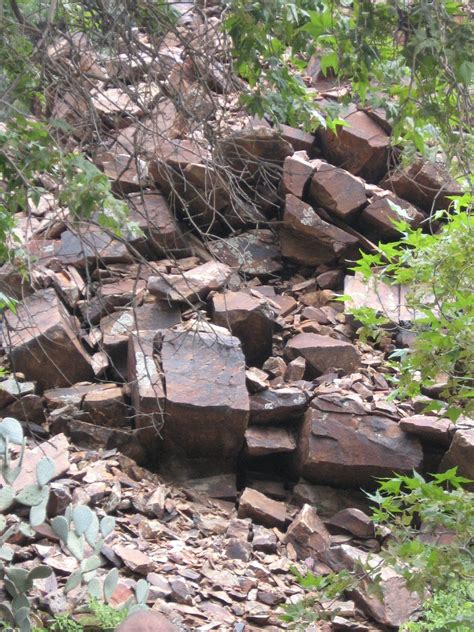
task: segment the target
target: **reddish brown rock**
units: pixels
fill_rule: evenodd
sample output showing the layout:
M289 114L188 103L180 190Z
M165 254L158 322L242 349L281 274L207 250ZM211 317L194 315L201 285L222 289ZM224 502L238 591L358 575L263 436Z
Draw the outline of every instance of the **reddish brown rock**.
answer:
M382 128L363 111L353 111L343 117L348 125L340 128L336 134L329 130L320 129L320 138L325 156L332 164L342 167L354 175L360 176L370 182L377 182L386 173L388 166L388 151L390 143L390 138Z
M154 255L163 256L176 255L181 257L189 255L189 249L186 245L181 231L177 225L166 200L159 192L147 192L130 195L127 200L130 210L130 220L136 222L145 235L145 243L147 247ZM143 237L134 240L130 240L135 247L142 249Z
M78 305L87 324L96 325L102 317L109 313L114 312L117 308L125 306L138 306L143 299L146 287L146 282L138 278L125 278L117 281L107 282L103 282L98 289L96 295L83 302Z
M2 415L12 417L20 421L40 424L44 422L45 417L42 397L34 394L28 394L11 403L2 411Z
M293 147L287 141L283 139L279 132L270 128L261 126L237 131L221 141L216 148L216 155L220 160L224 159L233 170L245 179L251 178L260 169L271 169L282 165L286 157L294 153Z
M290 339L286 347L285 352L287 356L290 360L302 356L314 370L319 374L327 373L334 369L340 369L347 373L354 371L360 364L361 359L360 354L354 345L328 336L324 336L317 334L306 333L299 334Z
M62 386L89 379L93 375L90 358L81 346L77 337L79 326L76 318L69 315L58 299L53 289L42 290L27 298L18 306L15 314L9 311L5 312L5 328L3 336L3 344L8 353L12 368L23 373L28 380L36 381L40 388Z
M454 424L448 418L439 418L427 415L414 415L410 417L402 418L399 423L400 427L407 433L412 434L429 443L449 446L453 437L455 430Z
M346 414L342 405L340 413L320 411L313 404L307 412L299 434L296 458L297 467L303 477L313 482L346 487L357 487L363 485L373 485L375 477L390 476L394 473L408 473L421 467L423 459L423 453L418 439L403 432L396 422L382 416Z
M179 308L162 301L157 301L152 303L146 303L133 309L122 309L102 318L100 322L100 328L102 335L102 342L101 346L113 363L120 369L126 364L128 342L131 334L141 331L156 331L174 326L182 320Z
M310 180L316 168L315 161L309 161L306 152L300 151L285 159L283 167L282 179L280 184L281 192L285 195L290 193L300 198L304 196Z
M362 230L375 241L382 239L394 239L400 236L400 232L394 226L393 221L403 219L407 221L412 227L416 228L425 218L424 214L419 211L412 205L401 199L394 196L386 196L375 201L368 205L362 212L359 223ZM401 209L400 213L392 207L392 203Z
M362 511L356 508L351 507L339 511L327 521L328 525L347 531L357 537L362 538L372 538L375 534L374 522Z
M322 164L313 176L311 182L309 196L309 201L315 206L322 207L347 223L356 216L359 212L367 203L367 198L365 192L364 185L356 178L348 172L342 169L334 167L328 164Z
M184 273L180 274L157 276L150 276L148 280L148 288L149 292L161 300L167 300L175 302L195 302L205 298L211 290L217 290L224 286L233 271L226 264L213 261L210 261Z
M457 474L474 481L474 427L464 429L457 429L449 449L442 461L439 470L443 472L450 468L457 467ZM467 488L474 491L474 483L470 483Z
M72 266L67 266L67 267L56 272L54 272L52 278L54 287L64 302L72 309L76 307L78 302L84 294L86 286L85 282L78 271Z
M259 230L244 232L239 236L216 240L208 243L208 249L214 257L242 274L252 276L261 276L265 277L280 272L282 265L280 250L275 244L273 234L268 230Z
M283 256L287 257L303 265L316 265L336 260L356 247L358 243L357 238L326 222L317 214L311 206L289 193L285 199L285 207L282 227L280 231L280 241Z
M215 324L229 329L241 342L247 365L252 366L260 366L272 353L272 339L275 315L265 300L256 298L243 292L227 292L214 295L212 302L212 319Z
M315 141L314 135L312 134L296 128L281 124L278 129L282 138L292 146L295 152L302 151L311 152Z
M250 423L255 424L262 424L283 423L301 416L305 410L308 404L308 396L298 388L294 387L286 387L282 388L270 388L250 396Z
M14 375L5 379L0 382L0 408L3 408L20 398L21 398L27 395L34 394L35 390L35 384L32 382L22 382Z
M293 489L290 501L300 507L306 503L314 507L321 518L328 519L343 509L354 507L364 511L369 511L369 502L367 498L363 493L356 490L336 488L322 485L314 485L302 479Z
M124 243L101 230L88 227L87 231L82 228L82 232L77 234L69 230L62 233L61 238L61 243L56 255L59 261L64 265L70 265L82 268L101 262L105 264L116 263L132 263L132 258Z
M209 325L199 328L164 332L161 348L161 360L166 392L165 419L160 446L161 459L172 467L178 460L199 472L199 467L203 467L207 476L215 471L231 470L243 443L248 420L249 401L245 381L245 364L239 341L225 329Z
M344 282L344 295L350 297L345 303L347 308L360 308L369 307L382 314L393 322L408 321L412 320L412 312L408 311L404 305L401 289L400 285L389 285L381 281L374 275L367 281L358 273L354 276L346 276Z
M271 499L267 497L263 494L251 488L246 488L242 494L239 503L238 518L249 518L255 523L269 528L276 527L282 529L285 527L287 520L287 512L285 504Z
M247 428L245 433L246 453L249 457L256 457L271 454L292 452L296 447L296 443L293 434L284 428L267 426L261 427L253 427Z
M306 360L302 357L298 357L288 363L285 373L284 378L286 382L293 382L303 380L305 374L306 368Z
M99 165L110 180L113 191L122 194L126 194L140 191L145 186L148 173L147 164L140 159L123 153L115 154L104 154L98 161Z
M390 190L400 197L414 204L429 213L434 210L447 209L452 202L447 197L462 194L461 188L451 176L439 166L420 159L405 169L398 168L388 175L380 185Z
M304 559L308 557L316 557L330 548L330 535L314 508L307 504L305 504L290 525L286 534L285 541L292 544L296 551L299 559Z
M266 553L277 553L277 538L273 531L267 528L260 525L253 525L252 531L253 531L252 545L254 550L259 551Z
M130 615L116 628L115 632L178 632L178 628L169 621L164 615L152 610L149 610L141 612L137 612Z

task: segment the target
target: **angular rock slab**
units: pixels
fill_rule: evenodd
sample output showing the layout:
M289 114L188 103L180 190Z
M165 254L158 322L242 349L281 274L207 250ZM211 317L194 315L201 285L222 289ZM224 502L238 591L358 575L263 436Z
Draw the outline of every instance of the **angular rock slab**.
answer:
M152 610L136 612L130 615L117 627L115 632L178 632L179 628L170 622L164 615Z
M317 373L322 374L329 372L332 369L340 369L347 373L354 371L360 364L361 358L360 354L356 347L350 343L327 336L309 333L295 335L288 343L285 350L287 357L291 360L301 356L305 358L308 363Z
M445 455L440 466L440 471L444 471L451 468L456 467L458 475L474 480L474 427L470 428L456 430L453 440L448 451ZM474 491L474 483L469 483L467 488Z
M271 309L266 301L249 295L243 292L227 292L214 295L212 302L212 320L216 325L228 328L241 342L247 365L252 366L261 366L266 359L272 354L272 338L275 314Z
M390 190L400 197L418 206L429 213L433 210L447 209L452 202L447 197L462 194L461 188L452 177L437 165L420 159L405 169L399 168L388 175L380 185Z
M247 487L242 494L239 503L238 518L249 518L255 523L269 528L276 527L282 529L285 527L287 519L287 512L285 504L269 498L257 490Z
M409 473L414 469L419 469L423 461L423 452L418 439L403 432L396 422L382 416L345 414L342 408L340 413L320 411L313 404L307 411L299 436L296 456L296 468L304 477L312 482L344 487L374 486L374 477L390 476L394 473Z
M364 186L360 181L351 174L343 169L337 168L327 164L322 164L313 176L311 180L309 199L315 206L322 207L340 219L346 222L350 221L367 203L367 199Z
M400 236L400 233L394 225L393 221L406 220L412 228L418 227L425 218L425 215L407 202L395 196L386 196L374 201L370 204L362 211L359 222L360 228L368 236L375 241L382 239L395 239ZM392 204L400 208L400 212L394 209L391 205Z
M244 443L244 434L248 423L249 401L245 381L245 362L239 341L223 328L209 326L205 328L169 330L164 333L161 342L161 360L166 392L165 417L160 448L161 458L170 465L174 462L182 461L185 468L187 463L198 472L201 464L205 466L204 474L210 474L214 471L231 470Z
M305 151L299 151L294 153L292 157L287 157L284 162L283 168L282 179L280 185L281 192L285 195L290 193L302 199L306 191L308 184L316 169L316 163L319 161L310 161Z
M41 389L50 387L70 385L94 377L90 358L80 344L76 332L80 329L77 319L69 315L53 289L42 290L27 298L18 306L15 314L9 311L5 313L6 326L3 336L3 345L7 352L13 369L24 374L26 379L36 381Z
M235 269L243 275L264 277L271 276L281 271L282 265L280 250L275 244L271 231L267 230L247 231L238 236L212 241L207 244L209 251L220 261Z
M338 129L337 135L329 130L320 130L320 138L325 156L332 164L342 167L354 175L360 176L370 182L377 182L386 173L388 165L388 151L390 143L390 138L382 128L372 118L362 111L353 111L344 117L348 125Z
M307 395L299 389L295 387L286 387L275 389L270 388L250 396L250 424L261 424L284 423L301 417L307 407L309 399Z
M302 265L314 266L336 260L356 248L358 241L356 237L325 221L318 215L310 205L291 194L287 194L285 200L285 207L282 226L280 230L280 242L282 255Z
M174 302L195 302L205 298L211 290L219 290L228 280L232 272L228 265L214 261L210 261L182 274L157 276L150 276L148 280L148 289L151 294L162 300L168 300Z
M263 427L254 427L248 427L245 434L246 450L246 454L250 457L257 457L271 454L292 452L296 447L296 443L292 434L284 428L267 426Z
M304 559L308 557L316 557L329 549L331 541L330 535L322 521L318 515L316 509L307 504L305 504L290 525L286 534L285 541L292 544L296 551L299 559Z

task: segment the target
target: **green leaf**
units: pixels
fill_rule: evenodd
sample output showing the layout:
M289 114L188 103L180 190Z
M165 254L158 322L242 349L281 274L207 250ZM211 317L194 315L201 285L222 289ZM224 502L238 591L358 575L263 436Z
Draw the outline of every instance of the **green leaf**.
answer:
M5 546L0 546L0 559L2 559L9 562L13 559L14 553L13 548L12 550L9 546L3 545Z
M14 584L15 588L18 593L23 593L28 591L31 583L29 580L29 572L22 568L15 567L7 569L6 574L7 578Z
M37 485L27 485L17 493L16 500L22 504L29 506L36 506L44 503L46 498L46 503L49 496L49 489L46 487L40 487Z
M89 582L88 587L88 592L91 597L95 599L102 600L103 598L103 594L101 582L96 578L94 578Z
M84 534L92 524L94 515L91 509L84 505L79 505L74 507L72 513L72 517L77 534L80 535Z
M106 576L104 582L103 589L105 601L109 602L116 589L119 577L119 573L117 568L112 568Z
M0 424L0 434L10 442L10 443L18 445L22 445L24 436L22 427L20 423L16 419L9 417L5 417Z
M84 540L82 536L77 536L74 532L70 531L68 535L66 546L72 554L78 561L82 561L84 556Z
M12 486L6 486L0 489L0 511L4 511L10 507L13 503L15 498L16 493Z
M137 603L141 604L145 604L148 597L149 591L149 586L148 582L144 579L140 579L137 583L135 588L135 592Z
M33 581L39 579L43 579L47 578L51 576L53 572L51 568L45 565L41 565L36 567L29 572L29 579Z
M51 525L54 531L63 542L66 543L68 539L69 531L69 524L66 518L62 516L57 516L51 520Z
M81 584L82 578L82 572L79 570L71 574L71 575L65 585L64 589L65 593L67 593L75 588Z
M31 527L37 527L43 524L46 520L47 511L48 497L46 497L42 503L38 505L32 506L30 509L29 519Z
M36 472L37 481L39 486L43 486L47 484L53 477L55 472L55 464L51 459L47 458L42 458L37 465Z
M101 566L102 562L99 556L94 555L82 561L80 566L81 570L84 574L89 572L95 570Z
M105 538L114 530L115 526L115 520L113 517L109 516L104 516L100 523L100 529L103 536Z

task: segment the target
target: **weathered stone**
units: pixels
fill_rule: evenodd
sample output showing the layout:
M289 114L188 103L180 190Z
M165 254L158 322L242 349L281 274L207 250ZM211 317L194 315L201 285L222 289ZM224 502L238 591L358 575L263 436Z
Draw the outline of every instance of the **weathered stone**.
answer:
M252 366L260 366L272 353L272 338L275 315L265 300L259 299L242 292L227 292L214 295L212 302L212 319L215 324L229 329L241 342L247 365Z
M225 500L235 500L237 493L236 482L236 478L235 474L219 474L214 476L190 480L186 481L186 487L190 488L195 492L204 496Z
M152 610L136 612L130 615L117 627L115 632L178 632L178 628L169 621L164 615Z
M348 172L342 169L334 167L328 164L322 164L312 177L309 194L309 200L313 205L322 207L344 221L347 222L354 218L367 203L367 199L364 187L360 181Z
M356 248L358 242L357 238L325 221L317 214L311 206L289 193L285 199L285 207L282 227L280 231L280 241L283 256L287 257L303 265L316 265L333 261L343 256Z
M375 241L382 239L394 239L400 236L400 232L394 227L393 220L407 220L410 225L415 229L425 218L424 214L417 210L414 206L403 200L394 196L385 196L369 204L361 213L359 224L362 230L371 238ZM399 214L390 204L394 204L402 209Z
M162 457L172 466L175 461L189 462L190 467L206 464L206 473L211 474L212 470L231 469L243 444L245 431L248 421L249 400L245 384L245 364L239 341L225 329L213 326L197 327L193 329L168 331L162 336L161 359L166 391L166 414L160 449Z
M117 128L126 127L130 123L133 118L139 118L143 116L145 110L149 109L153 102L160 93L160 86L151 82L138 83L127 85L127 92L121 88L117 88L111 87L104 90L102 86L98 89L93 89L90 94L91 102L97 113L109 126Z
M250 128L235 132L228 137L219 142L216 148L216 154L220 160L224 160L239 176L245 179L252 178L260 170L264 169L271 170L281 166L287 156L291 156L294 151L290 143L284 140L277 130L261 126L263 127Z
M292 452L296 447L296 443L293 434L284 428L267 426L259 427L248 427L245 433L246 453L249 457L254 457L277 453L283 453Z
M400 197L430 213L435 210L446 209L451 203L449 196L462 194L462 189L451 176L438 165L420 159L403 170L398 167L383 180L381 186L392 191Z
M288 363L285 373L284 378L286 382L293 382L303 380L305 375L306 367L306 360L302 357L298 357Z
M403 432L395 421L379 416L346 414L341 406L341 413L319 411L313 404L307 412L299 436L296 457L297 467L303 477L313 482L346 487L357 487L361 485L373 485L375 477L390 476L394 473L408 473L421 467L423 459L423 453L418 439Z
M239 236L216 240L208 243L208 248L212 255L222 262L244 275L255 276L268 276L279 272L282 267L281 257L279 249L274 243L274 239L271 231L259 229L255 231L250 231L243 233Z
M140 191L145 187L148 174L148 169L146 163L140 159L123 153L115 154L110 153L104 155L100 158L99 163L105 174L111 181L112 190L117 193L126 194Z
M172 255L185 256L189 255L189 249L186 245L181 231L176 224L166 199L158 192L147 192L130 195L127 200L130 210L130 220L136 222L145 235L145 243L152 253L159 256L167 256ZM129 239L132 244L139 249L142 247L143 238L133 240Z
M157 432L162 426L164 422L164 392L163 383L154 354L154 341L157 331L141 331L131 335L129 339L128 358L128 379L130 386L132 405L135 411L135 425L139 432L139 439L143 446L148 449L153 446L157 439Z
M93 325L98 324L101 318L107 314L114 312L117 308L125 306L138 306L142 300L146 287L146 283L143 279L131 278L125 278L117 281L101 283L97 291L96 295L86 301L78 304L86 323Z
M366 614L382 625L397 629L404 623L411 619L420 608L421 600L417 594L409 591L403 578L395 572L393 568L387 566L379 556L355 548L344 544L333 548L325 554L325 560L331 567L336 572L346 569L353 571L356 564L368 565L373 568L381 568L378 584L382 594L382 599L378 597L379 591L370 590L370 581L364 578L353 590L351 595L358 606L362 608Z
M146 303L133 309L125 309L119 310L101 319L100 324L102 335L102 347L114 364L121 369L127 360L127 348L130 335L139 331L155 331L168 328L178 324L181 320L180 310L175 306L170 305L163 301L157 301L153 303Z
M357 537L364 538L372 538L375 534L374 522L362 511L356 508L351 507L339 511L327 521L328 525L339 528L352 534Z
M314 370L319 374L324 374L329 372L334 369L341 369L345 373L349 373L355 370L360 364L361 356L355 346L349 343L327 336L309 333L305 333L297 335L290 339L286 347L285 352L287 356L290 360L302 356Z
M445 471L450 468L457 467L457 474L474 481L474 427L463 429L457 429L449 449L442 460L440 467L440 471ZM474 491L474 483L468 483L467 488Z
M263 494L253 489L247 487L242 494L239 502L238 515L239 518L249 518L255 523L269 528L276 527L283 529L287 521L287 512L285 504L271 499L267 497Z
M426 441L431 444L437 444L445 446L449 446L453 437L455 430L455 426L448 418L442 418L426 415L414 415L410 417L402 418L399 423L401 430L419 437L422 441Z
M146 453L143 447L132 432L121 429L102 426L72 418L70 419L62 420L51 428L54 432L61 430L77 445L83 448L95 450L99 447L103 447L106 450L116 449L123 454L140 464L145 462Z
M363 511L368 511L369 507L368 500L363 493L355 490L347 489L336 489L332 487L320 485L315 485L303 480L298 483L294 488L290 500L291 502L299 506L306 504L310 504L316 509L318 514L321 518L328 519L335 515L337 512L350 507L355 507Z
M224 286L233 271L226 264L213 261L210 261L182 274L168 275L163 275L162 277L150 276L148 280L148 289L151 294L162 300L167 300L177 302L195 302L206 298L211 290L217 290Z
M296 128L281 124L278 129L282 138L292 146L295 152L302 151L311 152L315 141L314 135L312 134Z
M269 529L260 525L253 525L253 532L252 545L254 550L272 554L277 552L277 538L275 534Z
M136 548L122 544L118 544L113 547L113 551L123 562L129 570L140 575L145 575L154 570L155 562L148 556L137 548Z
M347 312L348 308L358 308L368 307L374 309L395 323L412 320L413 313L407 309L404 303L400 285L389 285L383 282L374 275L367 281L358 273L354 276L346 276L344 282L344 295L350 297L345 303Z
M390 139L383 129L363 111L353 111L343 117L348 125L340 128L336 134L329 130L320 129L319 134L325 157L333 164L342 167L354 175L360 176L371 182L377 182L386 173L388 165L388 151L390 143Z
M36 381L40 388L69 385L92 377L91 361L79 343L76 333L79 329L78 320L68 314L58 299L53 289L46 289L26 298L24 302L17 306L16 314L6 311L5 316L4 347L7 351L13 370L22 372L28 380Z
M298 388L294 387L283 387L285 388L268 389L250 396L250 424L264 424L283 423L301 416L305 410L308 404L308 396Z
M45 420L42 397L34 394L28 394L11 403L2 411L2 415L15 418L20 421L42 424Z
M292 194L299 198L304 197L309 182L316 168L315 161L309 161L306 152L300 151L295 153L291 156L286 158L283 165L282 179L280 185L281 192L285 195Z
M116 239L104 231L88 227L87 231L83 229L83 232L76 234L69 230L65 231L61 236L61 243L56 255L59 261L64 265L69 265L84 268L101 262L105 264L116 263L125 263L132 262L132 258L124 243Z
M305 504L290 525L286 534L285 541L292 544L297 553L299 559L304 559L308 557L318 557L318 555L328 550L331 542L330 535L314 508L307 504Z
M248 389L250 393L255 393L264 390L269 387L268 374L264 371L255 367L251 367L246 370L246 384Z
M3 408L16 400L26 395L33 394L35 391L35 384L32 382L21 382L14 376L6 378L0 382L0 408Z
M0 292L14 299L21 300L26 296L31 295L34 291L31 285L30 279L26 278L17 268L18 267L6 262L5 264L0 267Z
M287 365L283 358L276 356L272 356L267 359L263 365L263 369L275 378L279 377L283 377L286 371Z
M229 559L238 559L247 562L249 561L252 553L252 545L248 542L244 542L238 539L232 539L234 538L226 540L224 554Z
M53 273L52 280L53 280L53 284L58 294L71 309L75 309L78 302L84 294L86 287L85 282L78 271L72 266L67 266L67 267Z

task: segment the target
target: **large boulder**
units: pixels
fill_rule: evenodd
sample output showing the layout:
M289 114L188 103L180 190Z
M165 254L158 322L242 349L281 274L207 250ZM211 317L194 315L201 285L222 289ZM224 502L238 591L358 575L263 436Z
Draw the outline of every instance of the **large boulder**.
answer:
M212 241L208 243L208 249L215 258L233 268L243 275L265 277L271 276L281 271L282 265L280 250L276 244L272 232L268 230L260 229L253 231L248 231L236 236Z
M226 264L213 261L208 262L181 274L173 274L158 276L150 276L148 280L148 289L151 294L162 300L167 300L173 302L196 302L202 299L205 299L211 290L217 290L224 286L233 271Z
M359 352L353 344L328 336L310 333L302 333L291 338L286 347L285 352L288 358L292 360L298 357L303 357L316 373L323 374L335 369L341 369L345 373L349 373L353 371L360 365L361 357Z
M264 299L257 298L243 292L227 292L214 295L212 302L212 318L214 323L219 326L226 327L240 340L247 364L251 366L260 366L272 353L272 338L275 314Z
M351 252L355 253L358 245L358 239L352 235L333 225L323 220L310 205L291 194L286 194L282 226L280 230L280 240L282 255L292 260L303 265L313 266L334 261Z
M161 434L159 450L162 460L170 467L179 460L185 470L188 464L191 471L207 475L214 471L231 470L243 445L249 414L249 400L245 382L245 362L239 340L231 335L227 329L209 325L165 331L161 341L161 362L165 386L165 419Z
M385 417L373 414L348 414L342 403L339 412L330 412L318 409L318 399L316 398L307 412L299 436L296 457L296 466L300 474L312 482L345 487L373 486L375 477L390 476L395 472L408 473L422 466L423 454L419 440L415 437L404 433L396 422Z
M312 204L317 207L322 207L338 218L346 222L350 222L367 203L367 199L364 186L361 181L345 170L325 163L322 163L313 176L311 182L309 194L309 198Z
M440 465L440 471L444 471L457 466L457 474L463 476L473 481L474 479L474 426L462 429L457 429L452 442ZM469 489L474 490L474 483L469 483Z
M450 175L438 165L423 160L419 160L404 169L399 167L391 172L380 185L392 191L397 195L414 204L429 213L434 210L447 209L451 203L449 196L462 194L462 189Z
M362 212L359 224L362 231L375 241L384 240L395 239L400 236L400 233L393 223L395 221L406 220L414 229L425 219L425 215L417 209L411 204L395 196L390 195L381 198L374 201L365 208ZM397 207L401 209L400 211L396 210Z
M3 336L3 344L8 354L12 368L16 371L23 373L28 380L36 381L41 389L57 386L67 386L93 377L91 360L78 340L79 324L76 318L69 315L53 289L44 289L25 299L23 303L18 305L15 313L8 310L5 314L5 326Z

